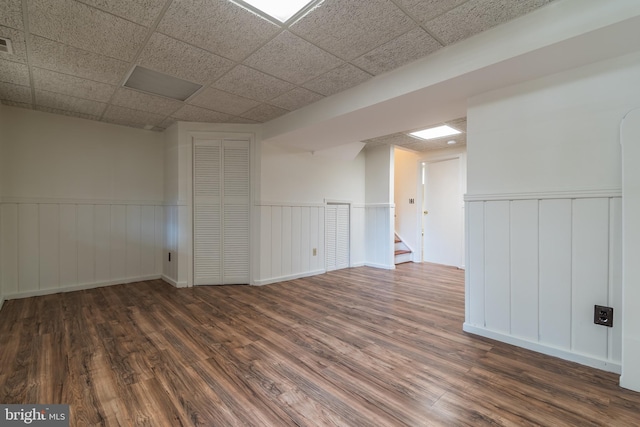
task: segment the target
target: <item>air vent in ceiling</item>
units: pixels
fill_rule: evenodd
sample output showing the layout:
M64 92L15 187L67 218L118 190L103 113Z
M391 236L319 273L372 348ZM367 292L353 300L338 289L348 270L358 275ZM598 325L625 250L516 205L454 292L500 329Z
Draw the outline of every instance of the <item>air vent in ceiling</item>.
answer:
M0 52L8 53L9 54L13 54L12 46L11 44L11 40L6 38L0 37Z
M184 101L200 89L202 85L184 80L165 74L139 66L135 66L124 86L145 92L174 99Z

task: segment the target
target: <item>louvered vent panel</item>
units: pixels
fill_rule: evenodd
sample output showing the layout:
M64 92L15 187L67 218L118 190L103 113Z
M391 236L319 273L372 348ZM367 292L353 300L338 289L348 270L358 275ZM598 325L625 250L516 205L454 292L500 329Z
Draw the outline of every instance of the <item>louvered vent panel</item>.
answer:
M249 148L243 144L235 143L239 146L231 146L225 145L224 150L224 193L225 197L249 197Z
M243 284L249 282L249 211L247 205L225 205L224 210L224 282L227 284Z
M339 269L349 267L349 235L350 231L349 224L349 205L337 205L336 228L336 268Z
M326 267L328 271L335 270L337 267L336 261L337 257L336 248L336 234L337 230L336 226L337 212L337 206L333 205L327 205L325 209L325 247Z
M194 208L194 220L195 224L194 241L194 282L196 285L207 284L220 284L222 279L221 271L222 260L221 241L221 218L219 205L196 205Z
M215 146L211 145L195 145L194 150L194 197L220 197L220 154L221 148L219 145Z

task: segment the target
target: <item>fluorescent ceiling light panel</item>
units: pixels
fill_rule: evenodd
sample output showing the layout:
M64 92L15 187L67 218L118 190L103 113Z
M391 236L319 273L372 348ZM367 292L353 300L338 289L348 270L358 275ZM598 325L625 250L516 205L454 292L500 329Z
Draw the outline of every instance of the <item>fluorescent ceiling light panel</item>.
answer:
M297 13L308 5L313 0L244 0L244 2L262 12L274 18L283 23L287 21Z
M461 132L446 125L442 125L437 127L426 129L419 131L413 132L408 135L410 135L417 138L426 140L439 138L457 134L460 134Z
M162 73L142 67L136 66L123 86L149 93L183 101L187 99L202 87L202 85L181 79Z

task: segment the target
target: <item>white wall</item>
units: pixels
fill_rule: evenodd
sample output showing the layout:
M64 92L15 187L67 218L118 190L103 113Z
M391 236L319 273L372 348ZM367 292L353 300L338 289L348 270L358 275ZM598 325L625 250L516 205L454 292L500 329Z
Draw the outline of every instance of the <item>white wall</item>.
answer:
M0 209L1 283L5 298L22 297L160 277L163 236L163 169L164 149L162 136L158 133L23 109L0 107L4 123L2 140L3 150L0 160L0 181L4 183Z
M365 200L366 204L365 211L365 239L366 245L365 264L374 267L388 269L394 269L394 216L395 212L394 197L394 148L386 145L368 148L365 149L366 158L365 178L366 182Z
M640 103L640 55L634 54L491 92L471 99L468 113L467 276L466 330L611 371L620 372L622 291L621 282L621 162L618 126L625 113ZM594 304L614 306L614 328L608 328L592 324Z
M421 229L421 209L419 193L420 189L419 185L420 165L419 161L420 155L416 153L398 148L394 149L394 193L395 215L395 231L403 241L412 251L413 262L421 262L421 241L420 237ZM414 199L414 204L409 203L409 199Z
M623 174L623 229L624 233L623 246L623 326L622 349L622 374L620 380L622 386L640 392L640 326L640 273L640 266L637 261L640 254L640 171L637 166L640 161L640 109L635 109L626 115L621 125L621 137L623 160L622 170Z
M257 284L263 284L325 272L325 203L332 200L351 203L350 220L351 243L350 248L350 266L363 265L365 261L365 219L365 156L362 152L353 158L330 156L294 151L264 143L261 146L260 171L260 198L258 202L260 215L260 263ZM316 255L312 255L315 247Z

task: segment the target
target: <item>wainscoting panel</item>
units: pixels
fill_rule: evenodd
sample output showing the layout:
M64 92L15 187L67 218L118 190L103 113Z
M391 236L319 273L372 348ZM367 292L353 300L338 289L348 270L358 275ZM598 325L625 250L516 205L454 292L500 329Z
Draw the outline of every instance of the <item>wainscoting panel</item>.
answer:
M59 292L134 281L160 276L162 272L163 206L155 205L120 204L98 203L94 204L54 203L48 201L41 203L2 203L0 227L2 263L1 287L3 296L8 299Z
M324 272L324 251L321 245L324 245L324 205L301 205L279 203L259 205L261 227L260 256L260 272L256 284L260 285ZM315 247L317 255L312 255Z
M568 199L558 199L554 200L539 200L539 207L539 308L543 307L547 313L554 313L553 316L546 315L539 318L539 340L553 346L567 350L571 349L571 312L568 308L571 304L572 262L571 258L572 248L572 201Z
M94 205L86 205L77 205L77 238L76 242L77 250L77 257L78 283L92 283L96 281L96 253L97 249L95 243L95 237L96 233L95 224L95 212Z
M18 261L19 257L18 250L18 237L19 233L18 226L18 204L0 204L1 213L0 234L0 243L2 246L0 252L2 256L0 260L1 265L0 272L0 288L4 296L18 292Z
M572 266L572 349L577 352L596 356L600 358L607 358L607 328L593 323L593 305L606 305L608 297L609 235L609 199L581 199L573 201Z
M467 322L476 326L485 327L485 244L484 239L485 229L484 225L485 219L484 212L485 202L469 202L466 211L469 213L466 219L467 225L467 237L468 245L466 279L466 299L467 303L466 312Z
M498 196L481 201L471 197L467 203L467 240L468 244L467 303L465 330L588 365L615 372L620 370L621 340L620 322L609 328L593 324L594 305L610 305L616 314L622 309L621 282L621 198L616 194L606 197L594 197L584 194L568 195L564 198L537 194L528 200L523 194L511 200Z
M510 280L510 203L505 201L496 201L485 205L485 321L486 327L492 330L506 333L510 332L511 295Z
M538 256L538 203L534 200L524 200L520 201L513 201L510 208L511 222L510 240L511 254L511 306L520 308L511 312L511 334L531 340L538 340L538 316L539 312L538 291L538 273L539 269Z
M178 205L170 205L168 206L164 206L164 234L165 238L164 243L164 249L161 256L162 264L162 273L164 278L176 286L178 282L178 272L177 268L178 258L178 232L179 228L178 223Z
M40 261L39 254L40 250L39 243L39 218L38 213L39 209L37 204L20 204L18 207L18 261L19 271L18 292L30 292L40 290L39 285L40 275L39 271Z
M77 205L59 205L59 212L60 225L59 232L59 283L74 286L78 284L78 272L79 268L78 249L78 225Z
M365 264L374 267L388 269L395 269L394 258L393 217L395 209L392 205L383 204L381 205L365 205L365 222L366 230L365 234L366 250L366 255Z

